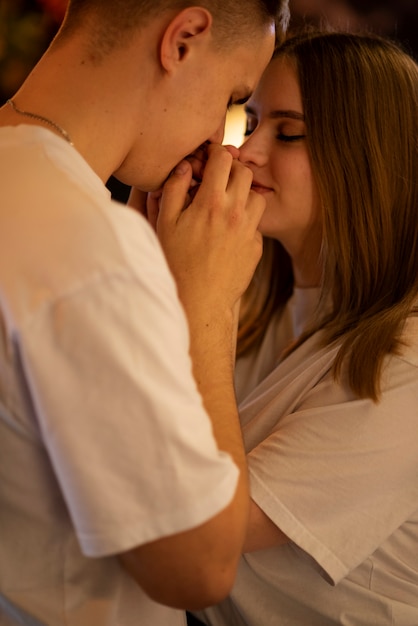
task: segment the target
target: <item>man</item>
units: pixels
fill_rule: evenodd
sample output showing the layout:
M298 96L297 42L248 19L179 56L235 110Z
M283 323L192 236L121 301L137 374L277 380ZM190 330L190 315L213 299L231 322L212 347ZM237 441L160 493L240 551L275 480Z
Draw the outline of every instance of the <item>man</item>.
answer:
M184 624L184 607L199 608L224 598L232 585L246 527L249 498L245 465L232 383L235 306L261 254L257 225L264 207L261 198L251 191L251 172L234 158L238 152L220 145L227 105L248 98L272 53L277 2L262 0L201 0L198 5L179 0L71 0L61 32L15 96L0 111L0 535L0 623L61 626L156 626ZM174 282L154 233L144 219L131 209L112 203L104 184L111 174L128 184L146 191L158 190L168 177L161 200L157 231L173 276L180 279L179 303ZM192 203L185 209L192 176L191 164L183 158L205 142L210 143L202 183ZM184 311L192 328L191 345Z

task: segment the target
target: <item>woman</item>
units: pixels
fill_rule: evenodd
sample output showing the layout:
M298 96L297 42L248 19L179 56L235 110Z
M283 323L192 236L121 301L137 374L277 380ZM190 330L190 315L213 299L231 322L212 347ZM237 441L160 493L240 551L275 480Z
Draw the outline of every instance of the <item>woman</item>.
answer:
M237 387L253 497L247 541L233 592L226 601L197 615L204 623L219 626L324 626L340 624L353 626L418 625L418 88L418 70L414 61L390 42L373 36L331 33L299 35L278 48L247 108L247 137L239 156L254 172L254 190L266 197L266 210L259 227L266 239L265 254L243 303L238 345Z

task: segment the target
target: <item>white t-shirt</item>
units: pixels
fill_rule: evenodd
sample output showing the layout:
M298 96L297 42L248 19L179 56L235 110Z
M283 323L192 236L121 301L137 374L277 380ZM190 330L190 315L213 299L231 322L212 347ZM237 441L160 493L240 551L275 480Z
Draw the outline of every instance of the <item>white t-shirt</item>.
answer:
M136 546L199 525L227 506L234 494L238 472L230 457L218 450L191 372L187 323L174 284L154 233L141 215L110 200L109 192L75 149L46 129L25 125L0 131L0 625L97 626L172 626L185 623L183 613L152 603L120 566L115 555Z
M239 407L250 472L252 498L291 540L290 544L246 554L241 559L237 579L230 598L199 615L208 624L219 626L417 626L418 619L418 317L407 320L404 338L407 343L401 355L387 358L383 373L381 399L378 404L353 396L343 377L341 384L335 383L331 369L337 349L320 349L317 336L312 337L284 360L253 390Z

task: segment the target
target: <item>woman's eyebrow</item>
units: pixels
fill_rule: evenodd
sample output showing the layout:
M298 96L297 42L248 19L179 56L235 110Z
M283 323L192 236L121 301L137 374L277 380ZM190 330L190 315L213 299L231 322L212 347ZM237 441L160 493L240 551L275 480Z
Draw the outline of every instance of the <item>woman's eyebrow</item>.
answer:
M293 110L274 110L269 113L268 117L272 119L285 118L289 118L297 120L304 121L305 119L303 114L297 111ZM256 112L249 106L245 106L245 112L251 114L256 115Z
M270 113L269 116L270 117L274 119L276 118L280 118L284 117L304 121L304 116L302 113L292 110L275 110Z

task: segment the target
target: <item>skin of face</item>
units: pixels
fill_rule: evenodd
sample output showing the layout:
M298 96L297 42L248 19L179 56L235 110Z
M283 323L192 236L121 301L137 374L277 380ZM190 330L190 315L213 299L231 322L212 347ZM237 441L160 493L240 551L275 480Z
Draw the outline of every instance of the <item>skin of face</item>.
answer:
M266 208L260 224L261 234L280 241L292 258L296 282L301 286L312 286L318 283L317 273L319 252L321 241L321 215L308 150L301 94L295 69L289 60L280 57L270 62L255 91L246 106L247 122L245 143L240 147L240 160L253 170L253 189L265 197Z
M152 107L148 109L146 123L142 120L141 144L132 150L123 168L129 173L127 177L123 171L116 172L121 180L134 178L129 171L130 164L134 165L136 172L140 171L142 178L138 186L148 190L158 189L175 166L184 158L192 153L201 145L207 141L221 143L223 138L226 114L229 105L248 98L256 86L263 71L271 58L274 46L274 29L265 28L244 44L238 45L225 52L209 46L200 54L195 54L188 63L184 63L181 72L177 70L160 82L159 91Z

